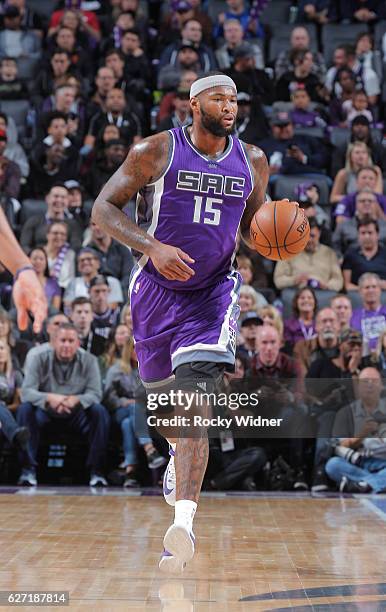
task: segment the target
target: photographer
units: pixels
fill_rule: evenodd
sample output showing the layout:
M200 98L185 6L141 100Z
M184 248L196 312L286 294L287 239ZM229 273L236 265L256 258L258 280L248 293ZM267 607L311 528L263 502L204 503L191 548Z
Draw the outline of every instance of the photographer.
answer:
M29 437L29 433L27 427L19 427L15 420L13 413L19 402L19 390L22 383L23 377L20 371L15 369L12 363L11 350L9 345L4 339L0 339L0 442L3 433L9 443L16 444L21 448L25 449L27 441Z
M324 470L324 465L326 458L326 454L336 413L339 409L353 401L355 397L355 390L354 385L357 379L361 362L362 348L362 333L348 327L342 331L339 337L339 354L334 357L323 357L314 361L310 366L305 379L305 385L311 410L315 418L315 434L317 438L315 452L315 464L312 489L314 492L326 490L328 486Z
M364 369L359 375L358 389L359 399L342 408L336 415L333 428L333 437L340 437L339 444L335 448L335 456L329 459L325 468L328 475L338 486L340 491L351 492L372 492L379 493L386 490L386 429L386 401L381 396L383 386L381 375L377 369L370 367Z

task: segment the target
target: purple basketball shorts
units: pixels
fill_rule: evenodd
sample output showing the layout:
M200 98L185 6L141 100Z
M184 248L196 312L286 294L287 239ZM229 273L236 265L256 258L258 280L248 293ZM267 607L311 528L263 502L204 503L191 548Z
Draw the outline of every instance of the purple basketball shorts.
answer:
M232 271L221 281L215 285L205 289L186 291L177 291L165 288L157 283L142 271L138 270L133 274L130 286L130 298L136 354L138 358L140 375L144 384L148 383L165 382L170 379L177 366L195 361L204 361L233 364L235 360L237 321L239 313L238 300L241 278L238 272Z

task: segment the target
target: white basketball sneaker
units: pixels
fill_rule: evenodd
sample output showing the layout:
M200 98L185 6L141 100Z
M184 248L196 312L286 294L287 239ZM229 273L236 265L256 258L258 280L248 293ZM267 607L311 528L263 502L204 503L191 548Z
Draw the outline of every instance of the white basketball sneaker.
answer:
M164 537L164 549L183 564L189 561L193 558L195 550L195 538L193 533L187 526L173 523L168 529Z
M186 565L186 564L179 559L174 556L168 551L164 549L161 556L159 563L159 569L164 573L173 575L182 573Z
M170 459L165 471L163 478L163 494L166 502L171 506L175 506L176 498L176 477L174 459L175 453L171 447L170 447L169 451Z

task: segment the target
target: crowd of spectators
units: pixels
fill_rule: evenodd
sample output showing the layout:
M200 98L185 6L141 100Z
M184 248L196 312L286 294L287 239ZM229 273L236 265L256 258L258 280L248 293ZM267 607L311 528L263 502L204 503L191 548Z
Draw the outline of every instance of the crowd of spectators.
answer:
M310 239L303 253L275 265L239 243L237 263L242 279L235 374L226 375L225 386L237 389L240 382L257 386L264 400L290 419L297 433L285 444L273 439L212 440L206 485L213 488L279 486L278 470L287 464L286 488L322 490L336 485L342 490L385 490L386 479L368 475L386 468L382 454L383 426L386 414L381 391L386 369L386 200L384 193L386 148L383 144L386 99L383 80L386 63L386 8L382 0L288 0L287 15L278 17L284 3L248 1L164 0L61 0L56 4L39 0L32 9L27 0L0 0L0 203L43 285L49 305L49 316L42 334L17 331L11 295L13 277L0 266L0 454L6 439L19 449L20 484L37 485L39 448L46 425L64 423L87 442L90 485L105 485L112 434L122 447L121 461L115 468L126 488L144 483L144 472L166 465L165 446L149 432L135 409L143 390L138 374L127 293L133 258L129 249L111 239L90 218L93 199L124 159L131 146L152 133L190 124L189 86L197 77L218 69L232 77L238 88L237 136L262 148L269 162L269 197L297 199L310 221ZM125 213L134 219L135 202L128 202ZM351 447L359 457L355 465L347 459Z

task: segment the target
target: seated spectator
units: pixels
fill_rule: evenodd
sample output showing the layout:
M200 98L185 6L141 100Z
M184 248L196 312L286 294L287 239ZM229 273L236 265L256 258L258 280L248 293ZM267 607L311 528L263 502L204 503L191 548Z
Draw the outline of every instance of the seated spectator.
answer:
M255 53L254 46L249 42L242 42L234 51L233 56L234 60L233 65L224 72L233 79L237 87L237 90L249 93L253 99L256 97L258 102L268 105L272 105L275 99L274 85L273 81L264 70L256 67Z
M240 355L248 364L251 363L251 359L257 354L256 341L258 327L263 325L263 321L260 316L258 316L256 312L252 311L244 314L240 330L240 344L238 347L238 351Z
M23 403L18 407L17 420L19 425L28 427L31 435L28 453L22 452L20 456L22 470L18 484L36 486L37 456L41 429L50 422L54 421L62 427L63 419L68 422L71 428L87 438L89 445L87 465L90 470L90 486L106 486L107 482L103 476L109 432L110 419L105 407L100 403L102 395L100 375L96 358L82 349L74 325L66 323L60 326L54 341L54 346L36 352L27 358L24 380L21 395Z
M91 280L97 276L101 263L97 253L92 249L87 247L80 250L77 259L77 267L80 275L71 281L64 294L64 300L65 310L69 310L71 304L76 297L89 297L89 291ZM123 302L123 298L121 286L119 280L109 275L108 283L111 290L108 296L108 301L111 306L115 308L117 304Z
M167 64L158 72L157 88L164 90L173 89L177 87L182 71L191 70L198 72L201 70L200 57L199 52L193 44L189 42L182 42L178 49L174 65Z
M376 350L371 355L373 364L381 373L383 379L386 375L386 327L380 334L378 338L377 343Z
M34 354L40 352L40 350L44 350L49 346L53 349L55 338L58 332L60 325L65 324L70 322L69 318L65 315L63 313L59 312L48 317L45 323L45 328L42 332L37 339L38 343L29 350L28 353L29 357Z
M332 83L332 93L329 108L330 123L332 126L336 125L340 127L346 127L346 118L343 109L343 104L345 101L352 100L356 90L357 82L356 76L350 68L344 66L336 71L335 77Z
M91 196L92 198L96 198L107 181L122 164L127 154L127 146L126 142L120 139L115 140L110 140L105 143L103 152L99 158L95 158L89 172L83 179L83 183L87 191Z
M279 261L276 265L274 273L274 283L277 289L281 290L288 287L301 288L308 286L314 289L325 290L340 291L343 286L343 281L342 272L336 254L330 247L320 244L320 229L315 219L311 219L310 224L310 238L303 252L289 260L283 261Z
M330 197L330 202L334 204L340 202L346 194L354 193L357 189L357 175L360 169L369 166L373 166L373 162L367 145L363 142L355 142L348 145L346 156L346 165L337 174L335 178ZM375 191L379 193L383 192L382 172L378 166L374 166L377 176L377 181Z
M77 150L68 137L68 126L66 114L54 111L47 116L47 128L46 132L47 136L40 142L35 144L31 158L31 177L34 183L33 190L36 196L44 194L57 182L63 182L72 178L77 175L79 162L79 155Z
M130 344L132 337L126 324L122 323L118 323L116 327L111 329L109 337L105 343L105 350L99 361L100 368L102 375L102 381L104 381L107 370L122 359L123 352L125 348L129 348L129 352L132 356L133 365L137 365L135 354L131 349Z
M307 135L294 133L294 127L288 112L277 112L272 117L271 122L272 136L263 140L259 143L268 158L270 174L298 174L321 173L327 166L327 156L325 147L319 139Z
M92 117L87 134L85 138L84 144L90 151L94 146L96 138L100 131L108 124L114 124L118 126L120 131L120 137L125 143L128 146L140 140L141 136L141 127L140 122L136 114L127 108L126 98L124 93L121 89L113 88L108 93L106 97L106 112L99 112Z
M63 221L69 226L69 239L71 247L76 251L80 248L82 237L81 229L78 225L75 220L66 218L66 212L68 205L68 191L63 184L58 184L52 186L46 195L45 200L47 204L47 212L37 214L32 216L24 223L21 234L20 241L22 247L26 252L30 252L33 248L46 244L47 240L47 231L52 222L57 221Z
M372 70L382 79L382 63L380 51L374 49L374 36L368 32L362 32L356 37L355 53L356 57L363 66L365 70Z
M283 426L280 431L281 437L287 434L291 438L289 442L290 448L290 464L297 471L294 489L308 489L303 472L303 453L301 435L308 425L297 400L300 396L300 373L296 361L280 350L282 340L274 326L264 325L257 329L256 343L257 353L252 359L251 378L251 386L254 390L259 389L261 400L260 405L263 411L272 415L272 413L283 419ZM294 437L295 431L298 437Z
M143 395L144 391L139 377L132 340L128 338L123 346L121 358L107 370L104 401L111 414L112 422L117 424L121 429L123 441L124 460L120 467L125 470L125 479L123 483L124 487L133 487L138 486L140 476L137 469L138 462L136 449L137 441L143 448L146 454L147 462L150 469L155 469L165 464L167 460L158 453L149 435L145 414L144 405L138 404L138 397Z
M68 240L68 226L64 221L60 222L52 222L47 231L47 242L45 249L47 256L50 276L55 279L62 289L66 289L71 281L75 278L75 253L70 247Z
M20 190L21 172L18 164L8 158L5 154L8 140L7 133L5 130L0 128L0 193L8 198L18 198ZM19 204L18 209L21 208Z
M337 15L337 8L336 3L332 0L300 0L298 7L298 20L300 23L309 22L323 25L327 23L336 21Z
M163 66L176 66L177 56L179 48L186 43L193 46L199 54L200 68L204 73L217 69L217 62L213 50L202 41L202 37L203 33L201 24L195 19L189 19L184 22L181 31L181 41L177 41L172 43L165 48L161 55L158 70L162 70Z
M345 44L341 44L334 49L332 65L327 71L325 79L324 84L326 88L330 93L335 95L339 93L339 84L337 87L337 79L336 81L337 74L340 69L346 69L349 63L349 56L355 55L353 47Z
M268 304L258 309L257 313L259 317L263 320L263 325L272 325L278 331L280 338L283 338L284 328L283 320L281 315L278 309L274 305Z
M338 294L331 299L330 304L332 309L335 313L337 317L340 328L340 332L351 326L350 325L352 314L352 306L350 298L344 294Z
M122 33L132 29L136 28L136 20L133 11L129 11L121 12L119 7L116 7L112 15L112 19L105 29L107 30L107 34L100 43L99 50L102 57L106 52L106 51L113 48L120 49L121 45ZM146 32L141 31L141 39L145 40L146 36Z
M358 399L340 409L335 418L331 435L339 439L339 444L335 449L335 455L328 460L325 469L330 479L335 482L340 492L363 493L383 493L386 488L386 469L384 427L386 416L386 408L385 399L381 396L383 389L382 377L376 368L368 367L361 371L358 378ZM360 461L354 463L350 458L354 450L359 454Z
M33 31L23 29L22 24L22 16L20 10L15 6L7 5L3 14L3 28L0 32L0 56L19 59L25 58L38 60L41 55L41 39Z
M266 138L269 134L269 125L263 106L259 100L255 97L253 98L248 92L239 91L237 95L238 109L236 120L236 133L238 138L250 144L257 144L261 139Z
M378 222L370 217L365 217L357 222L358 232L358 247L352 247L345 253L342 265L345 289L347 291L357 291L359 288L358 282L361 276L366 272L370 272L378 275L381 280L381 288L386 290L386 248L379 245L379 227Z
M228 19L223 23L224 37L224 44L217 49L215 53L220 70L225 70L230 68L234 62L234 52L237 47L242 44L244 37L244 31L240 22L238 19ZM259 46L251 41L255 54L255 66L259 69L264 69L264 63L262 51Z
M126 326L128 330L130 336L133 336L133 328L131 312L130 305L128 302L122 309L120 315L120 324L122 324Z
M376 194L372 192L369 188L360 191L355 194L355 214L352 218L347 217L343 217L344 220L337 223L332 239L332 245L339 258L342 259L344 254L350 247L358 248L358 221L366 217L377 220L379 228L380 234L379 238L382 246L386 246L386 221L384 218L384 214L379 205L377 199ZM337 207L340 212L343 207L341 202Z
M246 315L251 311L256 311L261 308L267 305L266 299L260 294L251 286L247 284L243 284L240 289L239 302L240 311L239 324L241 324L245 315Z
M86 45L82 47L81 41L77 41L77 35L75 30L67 26L59 26L55 33L48 37L47 42L48 50L51 51L56 48L59 48L69 53L71 57L71 63L75 70L85 78L89 77L89 70L91 57Z
M4 156L11 161L15 162L19 167L22 177L26 178L29 174L29 163L27 157L23 148L17 141L18 136L16 126L13 130L14 123L12 118L8 118L6 114L0 112L0 130L5 131L7 136L6 147L4 152Z
M81 348L97 357L101 356L105 352L107 342L105 337L96 333L93 327L94 315L90 299L85 297L78 297L72 302L70 316L71 321L76 329L80 342Z
M5 57L0 60L0 99L5 100L13 100L28 99L28 92L25 83L18 77L18 69L16 59Z
M370 121L364 116L359 114L353 121L351 125L350 139L350 143L357 142L364 142L367 146L371 154L374 164L379 166L383 173L386 169L386 154L385 149L380 143L374 142L370 128ZM333 149L332 162L332 173L334 177L339 169L345 165L345 160L347 147L347 143L345 143L340 146Z
M151 80L151 71L148 60L141 47L141 43L137 30L128 30L122 35L121 49L111 49L106 53L105 60L105 66L113 70L116 80L117 78L116 87L124 91L126 95L130 94L143 102L146 100L145 92L148 91L148 84Z
M62 292L56 278L50 276L46 251L42 248L39 247L32 249L29 256L39 280L44 289L45 295L46 296L49 308L60 311L62 299ZM51 227L61 227L61 224L54 224Z
M107 94L116 87L117 80L112 69L107 67L102 67L98 69L95 79L96 90L89 100L87 107L87 114L89 121L96 113L107 113L106 102Z
M311 181L306 181L303 183L299 183L296 192L296 198L300 206L304 210L307 217L316 217L317 220L322 230L321 243L329 244L327 239L329 235L329 231L331 223L330 215L327 214L323 206L325 203L320 201L320 190L319 186Z
M305 287L296 291L292 304L293 317L285 320L284 327L284 339L288 352L291 354L295 344L302 339L308 340L316 336L315 321L315 317L317 310L317 299L315 294L311 287Z
M20 449L25 448L29 437L29 433L27 427L19 427L14 417L14 413L19 403L19 393L23 378L22 373L13 367L10 348L8 344L4 339L0 339L0 441L1 443L2 432L10 444L13 444Z
M157 133L166 130L191 124L192 121L190 105L190 96L188 90L180 90L180 89L175 92L174 101L173 99L174 112L170 115L164 118L159 124L157 128Z
M325 477L324 468L328 453L334 420L338 411L344 406L355 399L355 383L358 379L359 369L361 364L362 346L362 338L359 332L349 328L342 331L339 337L339 353L331 358L321 358L314 361L310 366L305 381L306 389L308 396L308 402L314 415L316 434L317 439L315 449L313 483L312 489L314 492L328 489L328 484Z
M377 14L380 7L380 3L379 0L340 0L339 6L340 8L340 16L342 23L361 23L368 24L375 21L377 18Z
M298 363L302 374L304 376L314 361L321 358L331 358L336 356L336 350L340 328L337 316L333 309L328 307L322 309L317 313L315 321L315 327L317 336L311 339L301 339L295 344L294 351L294 357Z
M358 194L363 191L367 193L371 192L375 197L378 204L378 210L375 210L374 218L381 219L386 212L386 197L381 194L383 193L376 192L376 189L379 184L379 177L375 167L368 166L360 169L357 173L356 178L356 185L357 191L346 195L337 205L333 213L336 218L336 224L341 223L347 219L352 218L356 212L356 201ZM369 209L373 208L373 206L369 203Z
M291 55L290 59L293 69L283 73L277 81L276 86L276 98L281 101L290 101L292 93L298 88L302 86L304 87L312 100L318 102L327 102L329 97L317 75L312 71L313 61L313 53L307 49L302 50L294 50Z
M116 327L119 320L120 308L112 304L109 299L109 295L111 292L109 281L107 277L101 274L99 274L90 281L89 293L94 315L93 325L93 329L95 333L104 337L107 339L111 333L111 329ZM123 303L123 296L120 301L119 306Z
M21 15L21 25L24 30L33 31L37 36L42 37L44 28L42 19L38 13L37 13L29 7L26 6L26 0L8 0L7 5L15 6L18 8ZM4 25L2 22L2 26Z
M370 124L374 121L373 115L369 107L369 101L365 91L361 90L357 90L353 95L351 99L345 101L342 105L342 109L346 116L346 122L349 127L351 127L353 120L359 116L363 116L366 117Z
M55 88L71 76L76 76L77 74L71 63L71 57L69 53L60 49L56 49L52 54L47 67L40 70L32 86L32 99L38 107L41 101L51 95Z
M289 113L290 118L295 128L315 127L326 128L326 121L321 117L319 112L310 108L311 98L304 83L298 83L296 87L291 92L291 99L293 106Z
M264 31L261 25L257 19L251 19L251 14L244 0L226 0L229 9L220 13L217 18L218 22L214 30L214 36L216 39L224 37L224 31L223 27L226 21L233 19L237 19L240 23L243 29L245 37L254 38L264 38Z
M311 43L310 37L307 29L303 26L295 26L291 33L290 40L290 44L288 49L279 53L275 63L275 73L277 81L285 73L294 69L294 66L292 62L292 52L300 50L302 51L310 49ZM312 70L320 82L324 82L326 71L324 56L319 53L313 55Z
M84 246L88 246L99 256L100 264L100 273L112 276L120 280L123 293L126 294L128 290L130 275L134 262L130 249L113 239L107 234L92 220L89 227L90 229L90 235L88 240L84 242Z
M252 259L242 254L238 254L236 258L238 270L242 277L243 285L254 285L258 287L259 283L259 279L255 279L256 270L256 266L253 264ZM260 298L260 306L265 305L262 304Z
M55 111L65 114L67 121L67 136L78 149L81 144L85 128L85 105L77 96L77 92L75 86L66 82L57 86L53 95L43 101L42 108L43 113L42 118L43 122L51 111Z
M89 213L86 212L84 208L84 190L78 181L74 180L65 181L65 186L68 191L68 197L67 218L74 219L83 231L85 229L89 221Z
M161 121L173 113L174 107L174 101L177 90L184 90L182 91L190 90L191 85L198 77L198 73L192 70L186 70L181 73L179 82L178 86L175 91L168 92L163 96L160 103L158 116L157 120Z
M28 351L32 344L26 340L19 338L16 326L14 327L10 314L4 308L0 307L0 340L2 339L10 346L13 365L15 369L23 369L25 358ZM14 328L17 331L14 333Z
M381 290L383 283L378 275L372 272L368 272L361 275L358 282L360 295L362 299L362 307L354 309L351 320L351 327L361 332L363 336L364 346L364 355L376 349L378 337L382 334L386 327L386 306L381 304Z
M70 28L76 34L78 42L84 45L94 48L101 39L101 28L97 17L94 12L85 10L79 9L77 0L73 0L69 8L57 10L52 13L49 25L48 36L55 35L61 27L65 26Z

